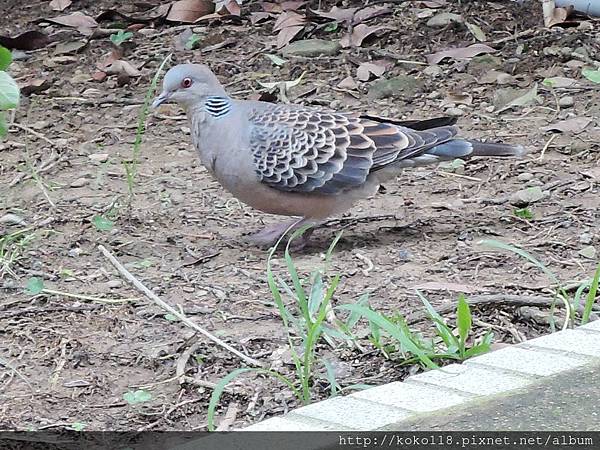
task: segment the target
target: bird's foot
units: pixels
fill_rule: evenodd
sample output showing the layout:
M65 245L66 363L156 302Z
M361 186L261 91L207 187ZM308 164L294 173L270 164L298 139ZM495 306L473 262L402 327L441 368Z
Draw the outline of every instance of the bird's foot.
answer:
M284 233L289 230L287 238L282 239L282 244L287 244L287 240L292 235L294 231L305 225L308 221L303 219L290 222L286 222L272 225L265 227L263 230L245 237L251 243L258 246L268 248L274 246ZM313 228L308 228L302 235L295 238L290 245L290 249L295 250L300 250L307 245L311 234L312 234Z

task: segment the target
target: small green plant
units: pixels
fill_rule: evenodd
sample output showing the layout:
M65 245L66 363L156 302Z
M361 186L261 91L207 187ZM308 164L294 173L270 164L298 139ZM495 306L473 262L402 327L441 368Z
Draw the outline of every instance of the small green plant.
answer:
M8 126L6 118L6 111L17 108L20 97L20 90L15 80L6 72L12 61L12 53L7 49L0 46L0 138L3 138L8 133Z
M2 279L5 273L15 278L17 277L13 269L14 264L18 262L23 256L25 250L32 241L36 238L36 234L32 230L32 228L26 228L5 234L0 236L0 279Z
M584 292L587 290L587 294L585 297L583 310L580 321L582 325L588 322L594 306L596 299L600 277L600 263L591 278L580 283L575 290L575 294L571 297L566 287L549 268L536 258L524 250L506 243L494 240L483 240L480 243L486 246L512 252L527 260L543 272L555 285L555 291L554 300L561 300L567 310L567 320L565 320L563 328L567 328L570 322L572 325L575 321L577 312L579 309ZM552 320L550 324L552 329L554 329L554 321ZM554 312L554 303L551 308Z
M134 405L147 402L152 400L152 394L148 391L141 389L134 391L129 391L123 394L123 400L127 402L130 405Z
M535 217L530 209L525 207L526 208L514 208L513 212L516 217L521 218L527 220L531 220Z
M341 277L336 274L326 286L323 278L334 248L341 236L337 236L326 253L324 267L316 269L312 272L308 281L301 279L290 254L290 244L299 236L306 231L307 227L303 227L292 234L285 248L284 258L291 284L275 275L272 268L274 255L282 239L270 250L267 260L267 281L285 328L292 359L295 369L296 379L287 377L273 370L257 368L244 368L236 369L221 380L214 389L209 403L208 414L209 431L214 429L214 417L217 405L226 385L237 376L250 371L274 377L289 387L297 398L304 404L311 403L311 386L314 375L314 367L316 363L316 347L323 333L335 334L332 330L324 325L327 314L331 309L331 301ZM298 307L297 315L290 307L284 303L283 298L286 294L295 300L294 304ZM310 288L305 290L303 284L310 284ZM331 389L337 389L337 382ZM329 371L329 376L334 372Z
M114 222L110 220L102 215L95 215L92 219L92 223L98 231L108 231L112 230L114 226Z
M209 430L214 430L214 415L225 387L237 376L249 372L273 377L286 384L302 404L310 403L312 396L311 389L315 376L315 368L320 363L325 369L325 375L329 383L329 389L332 396L345 389L362 389L369 386L355 385L342 388L336 380L334 367L327 360L319 361L316 352L318 343L322 338L336 348L336 340L355 345L357 340L352 331L361 318L367 319L371 332L371 342L387 356L391 353L399 354L398 361L402 363L417 362L429 368L437 367L432 359L463 359L488 351L492 336L488 333L481 343L468 347L467 341L472 325L470 309L464 297L459 298L457 309L457 338L425 298L421 295L445 347L441 350L432 343L426 342L422 337L412 333L402 316L387 317L369 307L367 294L360 297L357 303L340 305L333 308L331 303L340 281L340 274L326 279L325 274L330 263L333 251L341 235L337 236L326 252L324 266L316 269L305 279L300 276L290 254L290 244L307 229L303 228L293 233L285 248L284 260L289 282L274 274L273 260L280 241L270 250L267 260L267 282L285 328L294 369L293 376L286 376L273 370L261 368L240 368L233 371L218 382L212 393L208 409ZM344 321L335 317L334 310L344 311L348 314ZM290 305L284 301L284 297L292 300Z
M74 422L68 427L72 430L79 432L84 430L87 426L87 424L80 422Z
M489 351L493 337L492 333L488 332L479 343L474 344L468 348L467 344L467 339L472 330L472 316L468 302L463 294L460 295L457 302L456 315L456 328L458 332L458 337L435 310L428 300L418 290L417 293L427 309L428 315L435 325L437 335L444 344L442 351L431 355L432 358L443 358L463 360Z
M201 40L200 36L196 34L192 34L187 40L184 46L186 49L191 50L196 49L199 44Z
M150 105L155 92L158 81L163 69L172 56L169 54L162 61L157 70L145 95L144 101L138 117L138 123L136 131L136 135L133 146L132 157L130 161L124 161L123 163L125 170L127 182L130 204L133 197L141 148L146 128L146 120L149 113Z
M582 75L594 83L600 83L600 70L593 69L589 68L586 68L582 69Z
M110 39L112 43L116 46L119 46L133 37L133 33L128 31L120 30L118 32L110 35Z
M339 26L337 22L331 22L327 24L326 24L324 28L324 31L329 32L335 32L338 30L338 26Z

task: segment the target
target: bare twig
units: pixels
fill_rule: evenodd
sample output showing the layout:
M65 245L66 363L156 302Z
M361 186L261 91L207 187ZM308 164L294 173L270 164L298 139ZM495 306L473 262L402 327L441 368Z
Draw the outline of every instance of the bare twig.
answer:
M18 128L38 138L39 139L44 141L50 145L56 148L61 148L65 147L70 148L69 146L62 146L53 141L42 134L24 125L17 123L12 123L11 126L14 127Z
M178 318L184 324L208 338L218 345L232 353L250 365L259 367L263 366L260 362L240 352L210 333L193 322L180 312L163 301L145 286L136 278L102 245L98 245L98 248L124 278L156 304L163 309Z

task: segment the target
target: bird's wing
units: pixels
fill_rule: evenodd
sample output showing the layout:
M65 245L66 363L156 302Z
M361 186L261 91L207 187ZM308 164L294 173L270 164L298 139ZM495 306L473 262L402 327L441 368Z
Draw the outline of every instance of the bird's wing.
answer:
M398 160L417 157L431 148L452 138L457 133L453 127L442 127L427 131L417 131L387 123L381 123L349 113L338 113L285 105L270 105L261 103L249 110L250 132L250 146L256 171L261 182L282 191L325 194L333 194L362 185L371 171L380 169Z

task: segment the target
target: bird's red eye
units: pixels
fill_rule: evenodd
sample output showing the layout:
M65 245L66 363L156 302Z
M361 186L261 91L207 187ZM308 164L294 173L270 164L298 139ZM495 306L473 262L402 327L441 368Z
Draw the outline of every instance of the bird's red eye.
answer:
M189 88L192 84L192 79L190 78L184 78L181 83L181 86L184 88Z

